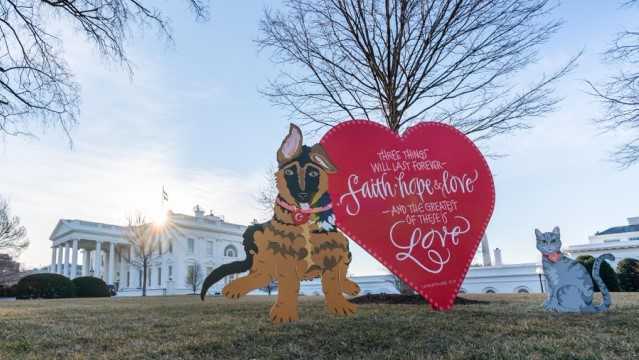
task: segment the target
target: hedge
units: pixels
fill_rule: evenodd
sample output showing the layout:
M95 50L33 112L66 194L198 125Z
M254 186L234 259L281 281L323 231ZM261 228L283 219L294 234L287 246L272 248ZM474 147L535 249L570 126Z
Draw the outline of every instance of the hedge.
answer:
M95 277L88 276L84 277L73 278L72 282L75 287L75 293L77 297L110 297L111 294L105 282L101 279Z
M58 298L67 298L75 296L74 286L71 280L63 275L50 273L41 273L29 275L21 279L16 286L16 297L19 299L26 299L43 298L47 299Z
M620 291L619 283L617 277L617 275L614 270L607 261L603 261L600 268L600 275L603 281L610 292L616 292ZM576 258L576 261L582 263L586 268L590 276L592 277L592 272L594 264L595 258L590 255L581 255ZM593 278L594 292L599 292L600 290L596 282L595 282Z
M5 286L0 286L0 298L5 297L15 297L16 295L16 289L15 285L7 287Z
M631 258L625 258L618 263L617 266L618 277L621 289L628 292L635 292L639 291L639 260Z

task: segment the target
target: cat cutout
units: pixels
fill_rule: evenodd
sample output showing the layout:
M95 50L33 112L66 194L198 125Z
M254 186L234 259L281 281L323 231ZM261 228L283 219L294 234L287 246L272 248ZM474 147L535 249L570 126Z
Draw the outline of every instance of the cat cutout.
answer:
M544 273L548 286L548 297L543 306L547 311L565 313L595 313L605 311L611 306L611 297L605 284L599 275L601 263L605 260L614 260L614 256L610 254L601 255L595 261L593 267L592 278L582 264L560 253L561 246L560 231L559 227L555 227L552 232L543 233L535 228L536 246L543 256L542 263ZM594 289L592 279L596 282L600 289L603 297L603 303L599 305L593 305L593 299Z

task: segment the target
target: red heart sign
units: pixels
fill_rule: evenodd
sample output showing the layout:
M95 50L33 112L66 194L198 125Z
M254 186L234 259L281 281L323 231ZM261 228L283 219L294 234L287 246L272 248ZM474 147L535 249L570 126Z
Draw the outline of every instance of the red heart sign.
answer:
M434 309L450 309L480 242L493 211L495 195L491 172L483 156L471 140L453 127L435 122L420 123L408 129L401 137L378 123L362 120L343 122L326 133L320 142L339 171L329 176L329 186L338 227L428 300Z

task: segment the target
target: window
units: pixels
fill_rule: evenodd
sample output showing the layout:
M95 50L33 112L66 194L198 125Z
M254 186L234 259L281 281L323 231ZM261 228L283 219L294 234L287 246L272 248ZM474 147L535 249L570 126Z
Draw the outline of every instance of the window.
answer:
M162 241L159 241L158 245L158 249L160 256L162 253Z
M190 254L194 253L194 239L192 238L188 238L188 251Z
M485 291L487 292L485 293L489 294L493 294L496 292L494 290L490 289Z
M147 283L148 285L146 286L151 286L152 284L152 270L153 269L149 268L148 269L147 278L148 276Z
M608 239L604 240L604 243L618 242L621 240L619 239Z
M142 271L138 271L138 286L136 287L141 288L143 283L142 275Z
M169 253L171 253L172 255L173 251L173 241L171 238L169 241Z
M195 270L195 265L193 264L191 264L187 266L187 285L188 285L192 286L195 275L196 277Z
M229 257L237 257L237 251L235 247L231 245L230 245L226 247L224 251L224 256Z
M168 267L168 275L169 279L167 280L171 281L172 279L172 267L170 264Z
M638 241L639 239L639 237L630 237L629 240L634 241Z
M517 290L517 293L522 294L527 294L530 292L525 288L521 288Z
M127 271L127 279L126 283L127 288L130 287L130 271Z
M117 262L121 262L120 263L122 262L122 257L120 252L116 252L117 256Z
M159 286L161 286L162 282L162 268L160 267L158 267L158 274L157 281L158 279L157 284Z
M214 244L213 241L207 241L207 256L212 257L213 255Z

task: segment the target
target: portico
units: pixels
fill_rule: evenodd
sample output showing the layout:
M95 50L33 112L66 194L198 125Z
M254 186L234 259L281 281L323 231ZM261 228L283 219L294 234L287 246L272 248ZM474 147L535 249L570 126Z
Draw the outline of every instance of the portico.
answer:
M130 252L130 247L124 236L125 229L119 226L95 223L78 220L60 220L50 238L52 242L52 252L50 272L64 275L70 278L81 276L93 276L103 279L109 286L120 280L120 274L129 270L125 260L121 254ZM82 257L81 271L79 266L80 256ZM116 268L116 257L118 261Z
M94 276L102 279L108 284L116 286L118 296L160 295L169 294L186 294L194 292L187 276L199 264L201 278L221 264L236 261L244 256L242 243L245 226L229 223L211 213L207 215L196 205L193 216L167 211L167 221L162 225L158 225L158 238L152 240L151 251L144 254L138 245L131 246L127 236L128 227L87 221L64 219L60 220L50 236L51 244L51 257L50 272L62 274L70 278L81 276ZM210 291L217 292L231 279L227 278L214 286Z

